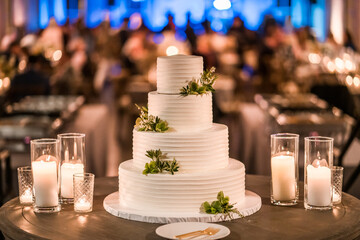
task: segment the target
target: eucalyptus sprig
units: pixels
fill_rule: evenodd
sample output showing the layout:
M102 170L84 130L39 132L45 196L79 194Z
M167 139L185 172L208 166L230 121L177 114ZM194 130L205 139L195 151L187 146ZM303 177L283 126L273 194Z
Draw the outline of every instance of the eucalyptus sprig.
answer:
M138 130L141 131L165 132L169 129L167 121L163 120L156 116L150 115L148 113L148 108L144 106L140 107L136 104L135 104L138 109L140 110L140 114L136 121L135 127L138 127Z
M213 87L213 85L217 79L217 75L215 73L215 67L211 67L211 68L204 71L201 75L199 79L194 79L188 82L187 86L183 87L180 91L180 95L184 96L193 95L199 95L206 94L210 92L214 92L215 90Z
M229 197L224 195L223 191L220 191L217 195L217 200L212 202L210 205L210 203L206 201L202 204L200 208L200 212L211 214L224 214L224 221L227 217L232 220L232 213L234 213L241 217L243 217L243 215L237 210L239 209L234 208L234 204L230 204L229 201Z
M144 168L143 173L144 175L151 174L155 174L165 172L170 172L173 176L175 171L176 172L177 172L179 168L179 166L175 158L171 161L162 160L166 157L166 154L163 154L160 149L156 150L150 150L146 151L146 156L152 160L150 162L145 164L145 170Z

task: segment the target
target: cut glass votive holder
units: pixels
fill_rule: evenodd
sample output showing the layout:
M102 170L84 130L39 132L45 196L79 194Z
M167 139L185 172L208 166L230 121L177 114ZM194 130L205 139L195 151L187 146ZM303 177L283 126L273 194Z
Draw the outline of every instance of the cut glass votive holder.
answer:
M297 204L298 200L299 193L298 188L298 158L299 136L298 134L286 133L280 133L276 134L271 134L271 180L270 193L271 203L275 205L288 206Z
M33 204L33 187L32 170L30 166L26 166L24 167L18 167L17 170L18 177L19 193L19 198L20 204L25 205L29 205Z
M73 174L74 195L74 208L75 212L83 213L90 212L91 212L93 207L93 203L94 183L95 175L91 173L81 173L77 174Z
M85 134L79 133L64 133L62 134L58 134L57 137L60 142L60 157L61 161L60 172L61 179L60 180L61 184L60 193L61 204L69 204L73 203L74 198L73 193L73 175L77 173L84 173L85 165Z
M333 196L333 204L340 204L342 199L342 193L343 175L343 167L339 166L333 166L332 169L332 178Z
M305 209L318 210L327 210L332 209L333 203L332 204L333 193L332 180L333 154L333 138L317 136L318 137L306 137L305 140L304 175L304 205Z

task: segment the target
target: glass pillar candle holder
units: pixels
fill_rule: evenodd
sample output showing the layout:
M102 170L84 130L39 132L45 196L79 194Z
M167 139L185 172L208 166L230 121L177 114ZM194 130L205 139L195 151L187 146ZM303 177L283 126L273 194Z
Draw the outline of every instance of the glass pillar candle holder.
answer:
M271 185L270 187L271 203L275 205L288 206L297 204L299 194L298 187L298 155L299 139L299 135L295 134L287 133L280 133L271 135Z
M17 170L18 177L19 193L19 198L20 204L25 205L32 205L33 203L33 191L32 189L33 187L32 170L30 166L26 166L24 167L18 167Z
M41 213L48 213L57 212L61 210L61 206L59 200L59 140L55 139L39 139L31 141L31 158L32 166L33 180L34 208L34 212Z
M91 173L82 173L78 174L74 174L73 176L74 188L74 210L77 212L83 213L92 211L93 202L94 182L95 175Z
M332 174L331 169L333 165L333 138L325 137L317 136L319 137L306 137L305 140L304 175L304 208L309 209L325 210L332 209Z
M62 134L58 134L58 138L60 142L60 151L61 165L60 169L61 181L61 191L60 195L62 203L73 203L74 198L73 191L73 175L77 173L84 173L85 163L85 134L77 133L66 133Z
M333 196L333 204L340 204L342 199L342 192L343 174L343 167L339 166L333 166L332 171L332 178Z

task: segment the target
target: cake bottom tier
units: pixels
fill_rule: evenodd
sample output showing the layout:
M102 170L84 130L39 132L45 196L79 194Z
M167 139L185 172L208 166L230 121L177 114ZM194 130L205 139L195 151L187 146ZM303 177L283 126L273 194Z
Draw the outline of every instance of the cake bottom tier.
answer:
M175 173L174 175L168 174L153 174L143 175L141 170L134 167L133 160L128 160L119 165L119 199L124 206L134 209L141 210L165 211L180 212L199 212L201 204L205 201L211 202L215 200L219 191L223 191L225 196L229 196L231 204L239 204L244 200L245 194L245 167L241 162L230 158L229 165L225 168L209 171L190 173Z

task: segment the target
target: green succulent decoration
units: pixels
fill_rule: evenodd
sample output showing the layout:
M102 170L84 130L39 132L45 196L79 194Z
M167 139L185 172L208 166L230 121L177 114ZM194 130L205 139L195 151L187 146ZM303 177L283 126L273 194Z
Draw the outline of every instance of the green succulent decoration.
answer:
M183 87L180 91L180 95L184 96L193 95L199 95L206 94L210 92L214 92L215 90L213 87L213 85L217 79L217 75L215 73L215 67L212 67L212 68L205 70L201 75L199 79L194 79L188 82L187 86Z
M136 104L135 103L136 107L140 110L140 115L136 120L136 121L135 127L138 127L138 130L141 131L163 132L167 131L169 129L167 121L161 120L159 117L151 115L148 114L148 108L144 106L140 107Z
M179 167L179 166L175 158L171 161L162 160L166 157L166 154L163 154L160 149L156 150L150 150L146 151L146 156L152 160L150 162L145 164L145 170L144 168L143 173L144 175L151 174L155 174L159 173L168 172L174 175L174 173L178 171Z
M207 201L203 203L202 204L200 208L200 212L211 214L224 214L225 219L227 218L232 219L232 217L231 213L234 213L241 217L243 217L239 211L237 210L239 209L234 208L234 204L230 204L229 201L229 197L224 195L223 191L220 191L217 195L217 200L212 202L211 204Z

